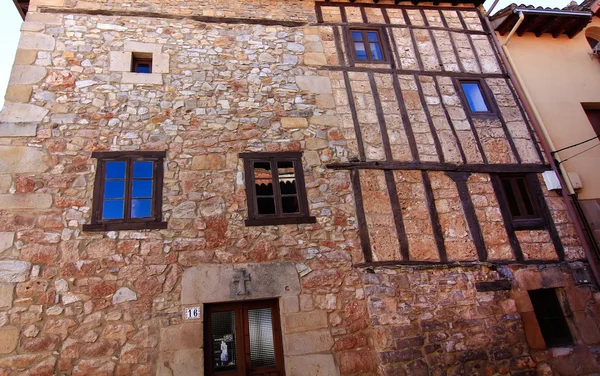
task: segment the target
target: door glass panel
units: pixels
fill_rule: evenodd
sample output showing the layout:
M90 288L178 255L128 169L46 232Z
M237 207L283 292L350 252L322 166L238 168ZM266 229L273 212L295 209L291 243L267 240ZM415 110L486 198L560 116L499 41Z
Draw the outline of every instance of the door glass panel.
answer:
M250 343L250 349L251 367L256 368L275 365L275 358L273 332L271 310L270 308L263 308L259 309L248 309L248 319Z
M211 351L212 361L212 368L213 372L235 370L237 367L237 361L236 342L235 335L236 331L235 326L235 311L227 311L223 312L211 312L211 326L212 336L211 341L212 347Z

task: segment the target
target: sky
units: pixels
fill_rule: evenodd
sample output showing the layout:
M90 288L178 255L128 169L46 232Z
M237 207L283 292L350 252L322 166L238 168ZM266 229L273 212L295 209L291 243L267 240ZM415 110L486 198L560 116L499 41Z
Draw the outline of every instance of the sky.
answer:
M16 9L12 0L0 0L0 45L2 49L2 53L0 57L0 109L3 105L5 92L18 43L20 32L21 18ZM561 8L567 5L570 0L521 0L515 1L505 0L501 0L494 10L499 10L513 2L522 3L529 5ZM487 0L484 5L487 9L493 2L493 0Z

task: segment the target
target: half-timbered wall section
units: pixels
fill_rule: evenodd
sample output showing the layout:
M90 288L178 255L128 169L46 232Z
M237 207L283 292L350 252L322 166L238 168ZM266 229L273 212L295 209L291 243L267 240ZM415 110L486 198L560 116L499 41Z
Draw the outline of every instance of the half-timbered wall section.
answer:
M572 230L561 224L556 229L544 199L540 203L544 224L535 230L516 231L498 209L498 197L503 201L501 185L494 183L496 174L536 174L547 169L540 148L499 60L478 9L462 7L420 7L328 2L315 4L326 61L324 69L329 70L341 120L342 133L348 141L349 163L329 164L331 168L352 170L354 194L363 198L357 210L365 262L395 261L522 260L564 259L564 250L558 235ZM365 61L356 58L352 32L358 30L377 31L383 55L380 61ZM461 84L466 82L477 84L487 105L487 112L472 112ZM541 199L541 189L537 179L531 179L533 189ZM579 258L582 254L575 243L572 249L571 258ZM544 241L533 246L529 240L532 235Z

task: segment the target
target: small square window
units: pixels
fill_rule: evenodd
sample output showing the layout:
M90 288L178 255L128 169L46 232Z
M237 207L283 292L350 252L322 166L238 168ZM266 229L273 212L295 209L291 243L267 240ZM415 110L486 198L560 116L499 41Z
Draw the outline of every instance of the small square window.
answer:
M557 296L556 289L541 289L528 291L529 295L534 311L541 332L547 348L566 346L573 344L573 340L564 314Z
M281 153L243 153L239 156L243 158L246 176L246 192L248 204L248 218L245 225L263 225L301 223L315 223L315 218L309 215L301 158L302 153L288 152Z
M509 213L515 230L535 229L544 228L545 226L541 216L539 207L538 200L532 193L531 184L527 175L511 175L507 176L500 176L500 182L507 208L505 208Z
M490 97L487 92L485 84L480 80L460 80L461 92L465 105L472 116L487 116L494 115L495 113Z
M162 221L162 184L164 152L98 152L91 155L98 159L97 170L94 188L94 195L91 225L84 225L84 231L99 231L125 229L166 228L166 223Z
M376 29L350 29L349 32L354 59L358 62L387 62L383 41L381 35L380 30Z
M138 53L134 52L132 55L132 62L131 71L137 73L152 73L152 53Z

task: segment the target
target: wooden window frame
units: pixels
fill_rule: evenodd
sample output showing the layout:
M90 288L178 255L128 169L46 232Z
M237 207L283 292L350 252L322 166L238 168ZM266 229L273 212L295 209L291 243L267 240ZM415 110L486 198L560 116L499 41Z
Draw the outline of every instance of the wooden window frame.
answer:
M240 153L239 157L243 159L244 163L246 193L248 209L248 217L245 221L246 226L280 225L287 224L316 223L316 218L309 215L309 210L302 164L302 152L279 152L275 153ZM277 168L272 168L280 161L293 161L298 199L299 213L282 213L281 206L281 194L279 190L279 185L274 183L278 177L277 172ZM270 162L272 171L273 188L275 203L275 214L258 214L258 209L253 163L256 162Z
M459 89L459 96L467 114L473 118L498 118L499 111L495 101L493 100L494 96L484 79L470 78L459 78L457 81L457 85ZM488 108L488 111L473 111L470 106L465 92L462 86L463 83L472 83L477 84L483 97L485 103Z
M539 200L544 199L536 196L533 187L535 175L529 174L501 174L497 176L499 182L499 186L502 191L502 197L499 201L500 208L505 212L510 220L515 231L524 230L531 230L544 229L547 227L542 212L542 207ZM504 181L509 181L518 207L521 213L526 212L525 208L524 199L516 184L518 179L524 180L526 192L529 196L529 200L535 213L532 215L522 215L516 216L512 213L508 196L504 186Z
M278 300L272 300L248 301L208 304L204 306L204 360L205 376L230 376L249 375L251 370L250 361L250 342L248 326L248 310L254 309L271 308L274 346L275 354L275 367L271 367L259 368L261 374L271 374L270 372L277 373L281 376L285 376L284 359L282 341L282 335ZM211 342L212 338L211 313L216 312L225 312L228 311L235 311L235 321L236 333L235 337L237 354L238 366L237 370L212 372L212 346Z
M386 40L382 37L385 35L383 30L380 28L358 27L345 27L345 34L347 42L347 48L350 53L349 58L353 64L385 64L389 63L389 59L387 49L387 45ZM367 32L377 32L377 38L381 48L383 58L380 60L373 60L371 57L371 53L370 46L368 42L368 38L364 39L367 35ZM366 40L365 47L367 53L368 60L360 60L357 56L354 44L354 40L352 36L352 32L359 32L363 33L363 43Z
M164 151L135 151L133 152L93 152L91 157L97 159L96 177L94 184L91 224L86 224L82 226L84 231L141 230L144 229L162 229L167 228L167 222L162 221L162 199L164 168L163 163L167 153ZM108 161L124 161L127 163L125 180L124 219L102 219L102 212L104 199L105 167ZM150 161L154 162L153 176L153 189L151 211L151 217L145 218L131 218L129 213L132 199L131 196L131 187L133 179L133 168L131 167L135 161Z

